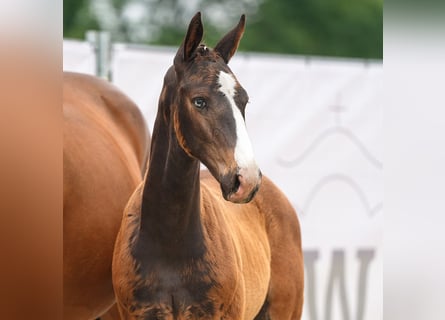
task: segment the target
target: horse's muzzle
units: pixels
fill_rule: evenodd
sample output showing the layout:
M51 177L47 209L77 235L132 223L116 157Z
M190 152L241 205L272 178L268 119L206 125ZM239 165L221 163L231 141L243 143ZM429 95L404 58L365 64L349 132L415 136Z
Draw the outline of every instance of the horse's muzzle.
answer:
M251 201L259 189L261 183L262 175L260 170L258 168L255 172L251 172L242 169L234 174L228 174L221 179L220 183L223 196L225 200L235 203L247 203Z

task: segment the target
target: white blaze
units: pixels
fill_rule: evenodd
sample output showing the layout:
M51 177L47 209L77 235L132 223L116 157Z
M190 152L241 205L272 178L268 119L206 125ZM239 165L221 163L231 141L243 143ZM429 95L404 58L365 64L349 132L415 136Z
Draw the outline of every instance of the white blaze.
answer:
M223 71L220 71L219 78L219 82L220 86L219 91L225 94L231 106L236 126L236 134L237 138L234 157L237 164L240 169L247 169L250 167L251 169L258 170L254 157L253 151L250 140L248 136L244 120L240 111L235 102L234 98L236 91L235 89L236 85L236 80L232 75Z

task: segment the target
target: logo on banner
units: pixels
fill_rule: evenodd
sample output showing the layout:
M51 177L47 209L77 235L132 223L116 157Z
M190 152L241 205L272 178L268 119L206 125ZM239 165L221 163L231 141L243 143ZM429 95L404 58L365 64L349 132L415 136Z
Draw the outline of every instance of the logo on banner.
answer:
M357 298L355 306L351 306L348 298L347 285L348 278L346 274L345 265L345 250L333 250L329 274L327 281L327 287L324 301L320 301L316 299L317 293L317 288L316 284L320 281L317 271L316 264L320 255L318 250L304 250L305 269L307 279L306 286L305 306L307 315L310 320L316 320L321 319L318 310L325 310L324 319L332 319L333 299L336 292L340 300L342 319L347 320L353 319L358 320L364 320L364 315L368 282L369 268L375 254L373 249L357 250L356 258L359 263L358 281L357 292L353 293Z
M349 320L373 320L381 315L379 293L381 274L381 258L378 252L380 240L381 218L378 214L383 208L379 183L383 168L383 164L366 145L370 140L375 143L379 122L370 122L370 118L376 120L377 109L370 110L367 103L347 108L340 101L342 97L338 94L336 103L331 104L330 111L334 112L334 124L314 135L310 142L301 139L301 134L295 137L295 141L302 141L306 145L298 155L290 156L288 148L276 157L277 165L286 171L286 177L298 177L298 183L291 185L293 192L291 200L301 219L306 280L305 285L305 302L303 316L304 320L332 320L336 319ZM351 96L359 94L357 78L352 77L349 84L356 89L347 93L350 102ZM361 120L356 123L352 121L345 126L342 120L342 113L349 111L348 119L355 119L351 114ZM368 112L375 117L360 118L364 112ZM356 75L366 78L367 73ZM360 121L368 121L365 127ZM290 142L294 137L289 137Z

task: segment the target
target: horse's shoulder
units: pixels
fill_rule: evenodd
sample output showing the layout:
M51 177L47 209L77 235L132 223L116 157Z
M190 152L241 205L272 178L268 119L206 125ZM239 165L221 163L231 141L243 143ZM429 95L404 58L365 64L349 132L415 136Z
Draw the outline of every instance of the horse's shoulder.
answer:
M291 209L288 207L292 207L290 203L285 195L281 190L271 179L264 175L263 174L261 185L257 194L254 198L253 202L262 207L272 208L276 206L281 209L282 208L286 210Z
M140 228L141 215L142 201L144 184L143 180L136 188L129 198L129 199L124 209L122 219L120 230L120 233L122 233L121 237L123 237L120 241L126 242L133 243L135 239L134 237Z
M208 170L201 170L200 175L200 181L202 200L205 201L212 201L216 193L220 197L221 192L220 187L218 182L211 174Z
M138 185L134 191L131 195L128 201L124 210L124 214L127 216L140 216L141 209L142 205L142 201L144 186L144 180L138 184Z
M118 236L117 236L115 248L115 256L123 257L126 259L132 259L130 253L131 248L134 246L139 235L141 215L142 194L143 190L143 182L141 182L134 191L130 197L127 203L123 212L122 220ZM129 245L122 245L127 244Z
M282 190L267 177L263 175L261 187L259 191L253 200L252 203L257 206L264 215L266 219L267 228L269 236L276 237L288 236L295 237L295 241L300 242L300 226L297 213L292 205Z

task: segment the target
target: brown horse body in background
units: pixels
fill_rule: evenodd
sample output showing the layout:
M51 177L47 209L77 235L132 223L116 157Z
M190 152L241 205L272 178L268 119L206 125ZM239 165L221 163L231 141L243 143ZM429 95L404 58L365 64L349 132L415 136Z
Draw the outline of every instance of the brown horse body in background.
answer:
M111 261L116 236L118 232L124 208L130 196L142 179L141 172L145 172L150 142L150 136L141 113L133 102L113 86L105 81L90 76L72 73L65 73L63 99L64 130L63 167L64 179L63 240L64 259L63 264L64 286L64 319L95 319L108 310L115 301L111 278Z
M251 320L295 320L301 317L303 298L303 261L299 223L295 212L284 194L268 179L262 175L254 159L244 122L244 110L249 98L227 65L237 48L244 30L245 21L243 15L238 25L221 40L213 50L201 44L203 28L199 12L191 21L185 39L165 77L153 133L149 169L127 205L116 243L113 261L113 281L118 309L123 319L168 320L202 319ZM200 173L200 162L206 165L210 172Z

